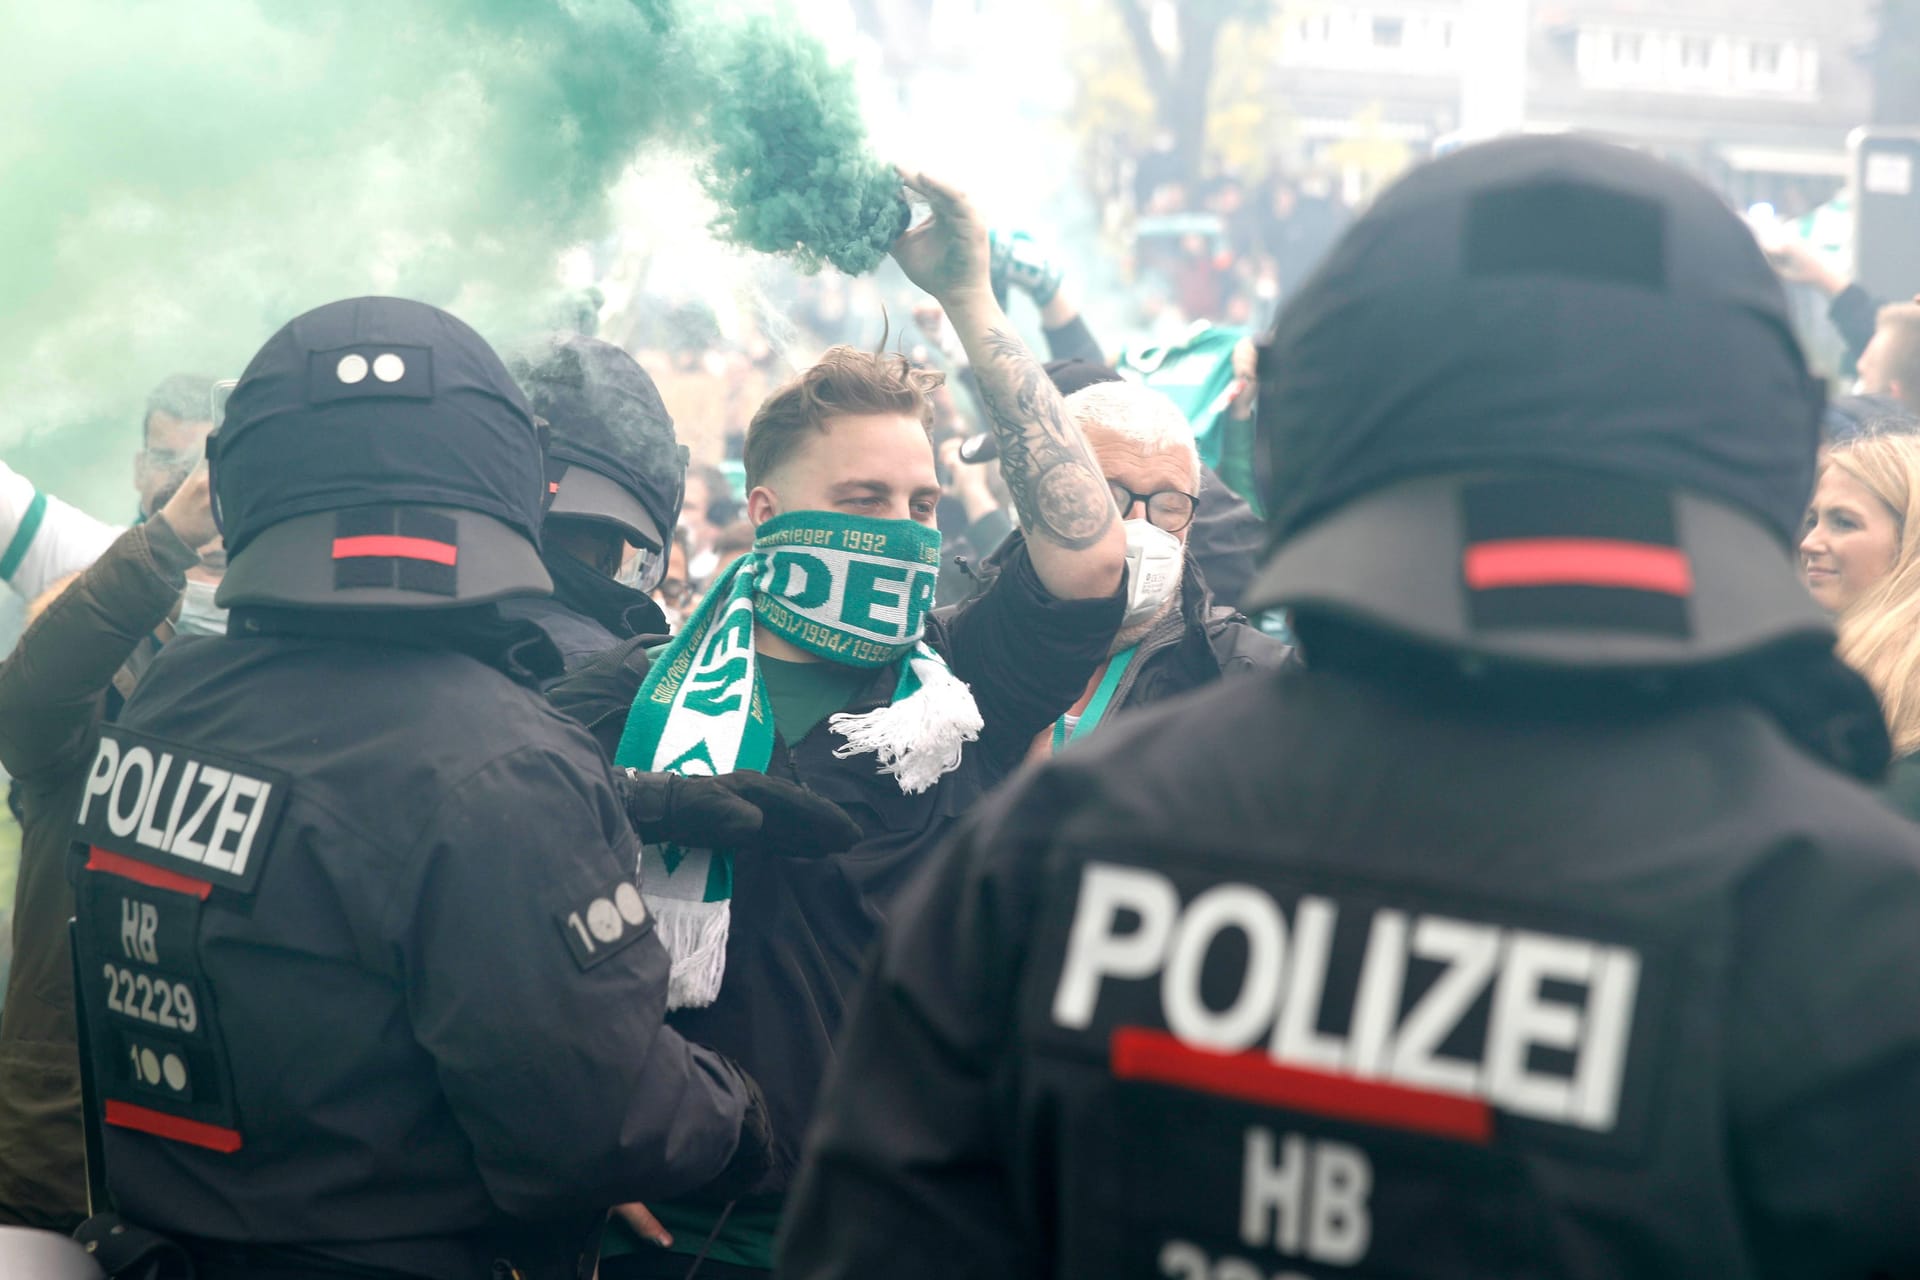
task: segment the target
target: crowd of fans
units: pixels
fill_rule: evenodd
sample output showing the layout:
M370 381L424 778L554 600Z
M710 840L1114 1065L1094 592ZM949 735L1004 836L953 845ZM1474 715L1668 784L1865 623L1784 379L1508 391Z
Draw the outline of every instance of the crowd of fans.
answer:
M849 346L884 300L864 283L826 276L800 286L780 322L729 334L708 309L656 307L499 355L449 317L414 303L356 299L288 324L237 384L175 374L143 407L138 522L122 531L79 512L0 465L0 572L32 620L0 674L0 760L25 837L0 1010L0 1223L87 1232L109 1193L126 1220L98 1228L183 1251L206 1277L448 1274L489 1252L561 1275L591 1240L600 1276L771 1275L788 1180L827 1082L864 958L933 851L1026 763L1079 753L1149 706L1318 664L1328 673L1377 651L1337 610L1297 646L1286 614L1250 586L1265 540L1248 433L1263 383L1248 340L1213 356L1221 392L1190 407L1090 327L1058 262L1033 237L988 230L962 196L916 178L935 213L895 249L907 278L932 298L894 331L895 352ZM1799 541L1800 575L1877 704L1892 748L1884 797L1920 822L1920 301L1883 304L1790 247L1774 247L1784 277L1821 289L1852 349L1859 381L1827 405L1816 484ZM1336 245L1352 214L1314 182L1216 180L1197 188L1141 167L1133 270L1139 332L1178 343L1197 319L1242 331L1269 327ZM930 1078L971 1078L986 1066L918 1039L934 1015L908 1014L882 988L862 1015L876 1096L858 1099L861 1080L843 1078L806 1183L795 1274L837 1274L825 1222L858 1222L890 1201L850 1189L887 1164L858 1106L917 1111L902 1132L938 1135L940 1122L889 1091L923 1068ZM73 854L74 813L119 791L118 761L172 749L221 775L292 790L262 821L267 791L230 820L262 838L265 882L298 874L302 893L326 897L309 930L300 911L234 871L204 891L140 860L175 843L163 775L136 823L109 804ZM220 1019L130 1039L103 1080L115 965L183 945L173 914L141 926L135 882L233 915L195 965L165 971L203 992L227 984ZM242 984L301 983L317 1018L335 1019L328 1046L293 1035ZM1000 905L958 887L953 944L987 968ZM382 458L374 428L415 421L439 448L395 463L403 479L361 467L355 447ZM454 476L446 465L466 427L423 406L459 392L490 425L473 447L486 461ZM385 823L412 824L406 849L446 847L475 861L388 871ZM536 923L473 939L435 914L474 907ZM566 840L550 884L496 844ZM210 1150L312 1169L233 1182ZM412 713L419 689L460 703L447 740ZM341 430L340 454L302 452L275 423ZM567 1231L513 1240L488 1215L568 1219ZM624 1079L660 1090L643 1110L594 1092ZM1031 355L1005 312L1030 306L1045 346ZM882 978L926 963L895 937ZM334 1087L394 1084L361 1109ZM570 1025L519 1028L548 999ZM104 904L125 903L127 933L108 936ZM79 1015L67 920L79 911ZM404 1205L400 1223L365 1228L381 1203ZM1108 938L1116 971L1135 963L1126 938ZM593 1027L571 1025L592 1007L626 1008ZM307 692L282 704L265 695L296 679ZM920 1177L920 1155L899 1155L901 1179Z

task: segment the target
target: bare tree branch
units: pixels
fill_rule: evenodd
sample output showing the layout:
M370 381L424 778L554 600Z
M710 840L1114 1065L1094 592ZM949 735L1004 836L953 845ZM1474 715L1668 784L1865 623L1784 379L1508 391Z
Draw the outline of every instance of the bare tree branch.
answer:
M1127 29L1149 88L1158 103L1164 101L1173 90L1172 76L1165 59L1154 39L1149 16L1140 0L1113 0Z

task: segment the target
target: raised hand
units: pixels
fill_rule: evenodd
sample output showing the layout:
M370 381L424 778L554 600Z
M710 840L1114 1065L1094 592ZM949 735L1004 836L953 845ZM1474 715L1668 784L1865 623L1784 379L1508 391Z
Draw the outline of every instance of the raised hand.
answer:
M990 251L986 224L962 193L921 173L901 173L904 186L928 202L930 217L909 229L894 244L891 253L911 281L939 301L951 313L956 303L975 294L990 297Z

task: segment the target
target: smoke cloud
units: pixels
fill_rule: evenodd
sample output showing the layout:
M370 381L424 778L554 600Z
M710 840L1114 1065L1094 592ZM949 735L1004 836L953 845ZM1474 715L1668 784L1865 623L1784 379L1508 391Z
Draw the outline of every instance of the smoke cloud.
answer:
M857 273L876 266L905 216L892 171L869 153L852 79L789 15L683 0L339 0L315 6L268 0L64 0L0 6L0 121L0 445L61 424L127 419L159 376L182 368L229 375L286 318L329 299L364 293L393 293L443 304L497 338L544 324L557 301L559 254L610 229L609 193L639 156L678 153L717 208L714 233L751 249Z

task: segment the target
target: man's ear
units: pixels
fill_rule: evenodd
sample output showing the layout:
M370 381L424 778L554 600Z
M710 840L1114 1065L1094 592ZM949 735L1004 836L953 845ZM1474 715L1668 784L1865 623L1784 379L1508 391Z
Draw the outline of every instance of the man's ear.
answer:
M757 527L780 514L780 503L775 492L764 484L751 490L746 499L746 512L748 520Z

